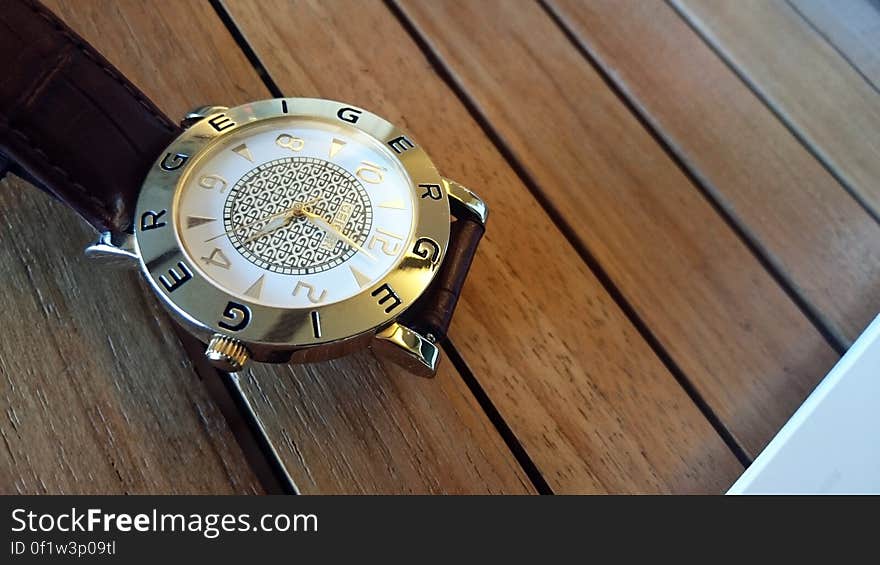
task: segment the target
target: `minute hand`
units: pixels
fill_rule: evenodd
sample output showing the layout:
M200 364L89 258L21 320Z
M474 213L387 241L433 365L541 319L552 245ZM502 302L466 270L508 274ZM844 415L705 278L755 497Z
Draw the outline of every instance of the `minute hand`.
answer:
M361 252L371 260L375 261L375 257L372 255L365 249L332 225L324 220L322 217L305 209L302 212L307 218L317 224L324 229L331 232L351 247Z

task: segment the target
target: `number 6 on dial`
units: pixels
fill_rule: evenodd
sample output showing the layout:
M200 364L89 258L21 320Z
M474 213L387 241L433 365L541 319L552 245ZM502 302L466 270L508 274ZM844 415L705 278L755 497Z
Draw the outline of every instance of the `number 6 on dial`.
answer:
M228 182L221 176L214 174L207 174L200 177L198 181L199 186L206 189L213 189L219 185L221 194L226 191L228 187Z

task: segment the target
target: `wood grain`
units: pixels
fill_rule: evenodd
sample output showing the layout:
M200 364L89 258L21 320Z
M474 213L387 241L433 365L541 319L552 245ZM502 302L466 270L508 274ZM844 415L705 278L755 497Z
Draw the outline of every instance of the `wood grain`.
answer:
M714 197L786 277L844 347L852 343L880 309L880 226L852 199L840 185L669 6L661 3L601 0L587 4L570 0L555 0L550 4L594 59L602 66L625 95Z
M766 101L782 120L786 122L864 205L870 208L876 218L880 217L880 129L880 96L849 63L786 3L749 0L741 2L673 0L673 4L729 62Z
M847 0L843 2L836 0L788 0L791 5L832 45L836 48L861 75L872 84L875 90L880 90L880 4L870 0Z
M366 350L341 360L311 365L270 367L257 365L243 376L242 385L302 493L424 494L523 493L535 491L451 364L446 359L437 377L432 380L415 377L389 363L380 362Z
M4 332L0 345L0 434L0 494L244 493L262 492L224 421L192 369L163 314L152 299L146 297L135 272L106 270L88 262L82 255L83 246L95 238L91 228L62 205L18 179L10 177L0 183L0 266L3 306L0 317Z
M525 475L452 366L446 361L436 381L423 380L379 364L369 353L335 362L298 367L255 365L244 374L243 385L283 462L302 492L523 493L534 491ZM161 10L140 2L93 2L64 3L60 14L149 95L168 115L181 115L190 108L207 103L235 104L269 97L268 91L207 2L177 2L161 4Z
M231 14L275 81L287 95L320 96L350 101L406 126L425 147L446 174L472 187L487 199L492 210L487 234L480 248L451 331L452 338L484 389L554 492L720 492L741 469L713 430L638 334L452 92L435 73L394 16L380 3L268 2L227 2ZM422 402L406 389L406 404L418 405Z
M405 12L520 163L579 243L589 250L703 398L749 454L756 455L834 362L836 354L718 215L538 5L524 4L510 11L503 2L402 2Z

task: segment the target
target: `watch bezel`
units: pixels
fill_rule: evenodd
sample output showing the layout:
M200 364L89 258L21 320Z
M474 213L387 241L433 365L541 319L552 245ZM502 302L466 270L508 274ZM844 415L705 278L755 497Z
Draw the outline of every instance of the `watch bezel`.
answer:
M151 287L171 313L200 335L223 334L262 348L293 350L347 341L364 334L373 333L395 320L415 302L429 286L446 255L450 233L450 207L444 181L423 149L410 135L381 117L359 107L331 100L304 98L278 98L249 103L212 114L186 130L159 155L146 177L138 201L135 219L135 240L142 270ZM212 146L223 138L255 123L284 117L336 121L357 129L388 147L391 141L404 136L412 145L397 146L406 149L394 154L411 180L414 206L413 229L402 256L387 274L352 297L326 305L317 304L309 308L281 308L259 304L228 293L207 279L200 268L196 268L180 244L177 232L176 197L189 173ZM233 331L222 314L229 304L244 305L249 311L250 322L244 327ZM161 281L162 276L168 282L170 269L189 277L184 284L170 291ZM387 283L400 300L400 304L386 312L393 300L378 304L385 292L378 292ZM150 228L149 215L163 211L161 228ZM185 156L185 163L171 171L162 166L179 162L177 155ZM439 200L426 194L428 185L438 186ZM439 248L436 254L428 243L416 244L425 238L435 242ZM321 335L316 337L313 312L317 312ZM178 264L183 264L189 272L184 274ZM222 126L220 131L211 121Z

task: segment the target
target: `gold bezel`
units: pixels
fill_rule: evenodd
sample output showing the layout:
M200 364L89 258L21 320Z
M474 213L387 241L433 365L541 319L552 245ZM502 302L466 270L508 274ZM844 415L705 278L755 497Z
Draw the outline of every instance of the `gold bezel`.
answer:
M350 340L356 336L375 332L398 318L426 290L446 254L450 231L450 206L442 178L426 154L413 138L384 119L358 107L330 100L295 98L284 98L259 101L218 112L198 122L175 139L150 168L140 193L135 220L135 238L142 269L151 286L167 308L197 335L225 334L261 350L294 350ZM337 122L359 130L388 148L391 141L404 136L413 145L396 143L395 155L409 177L414 195L414 226L404 254L386 276L350 298L335 303L303 309L277 308L249 302L223 291L205 278L201 269L195 267L179 243L175 208L176 196L187 174L209 147L236 131L255 123L278 118L314 118ZM236 332L222 326L224 311L230 303L243 304L249 309L250 322ZM159 279L164 276L168 282L171 269L182 275L180 263L187 267L189 278L171 292ZM385 284L389 285L401 303L386 313L392 301L378 304L384 293L373 296ZM320 337L316 337L312 311L317 312L320 322ZM437 253L424 238L437 243ZM159 228L149 227L157 223L165 223Z

